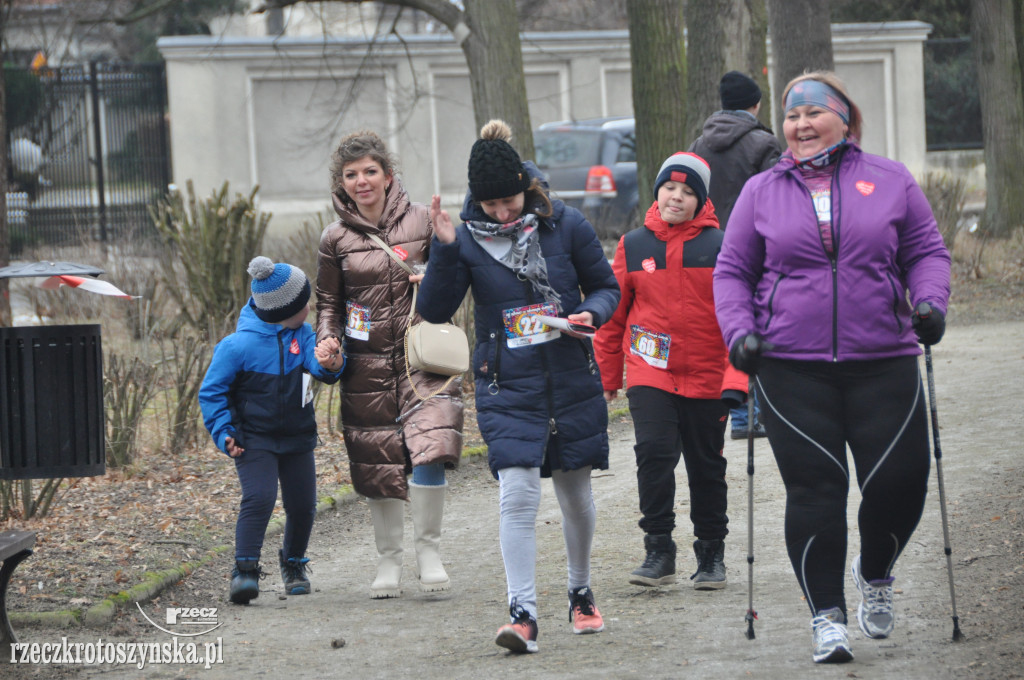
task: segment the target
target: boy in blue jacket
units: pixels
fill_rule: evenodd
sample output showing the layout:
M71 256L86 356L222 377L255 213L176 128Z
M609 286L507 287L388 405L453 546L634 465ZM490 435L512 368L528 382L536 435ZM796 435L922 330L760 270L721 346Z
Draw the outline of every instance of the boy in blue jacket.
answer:
M279 479L286 518L283 545L278 557L286 594L309 594L305 552L314 520L316 501L314 450L318 440L310 376L329 384L337 381L344 366L343 354L315 350L315 334L305 320L309 312L310 283L301 269L260 256L249 263L252 296L241 312L235 332L218 343L198 396L206 426L218 447L233 459L243 493L236 526L235 566L230 584L230 601L244 605L258 596L259 560L265 532L275 504Z

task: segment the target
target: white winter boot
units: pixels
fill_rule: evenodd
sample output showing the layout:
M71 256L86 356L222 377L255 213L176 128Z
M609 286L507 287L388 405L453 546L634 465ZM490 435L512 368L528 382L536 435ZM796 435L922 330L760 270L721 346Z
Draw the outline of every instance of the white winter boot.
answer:
M370 507L379 559L376 578L371 586L371 599L397 598L402 594L400 586L403 560L404 501L400 499L367 499Z
M422 590L426 592L446 591L450 589L450 580L442 564L439 552L439 548L447 485L433 486L426 486L409 483L409 489L414 531L419 581Z

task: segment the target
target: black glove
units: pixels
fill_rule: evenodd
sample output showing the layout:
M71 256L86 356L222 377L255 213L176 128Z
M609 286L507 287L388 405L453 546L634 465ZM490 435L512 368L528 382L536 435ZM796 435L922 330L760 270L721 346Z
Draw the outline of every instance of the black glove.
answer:
M752 333L737 338L729 352L729 362L737 369L749 375L756 375L759 366L760 358L764 351L772 349L773 345L767 342L758 334Z
M722 392L721 399L730 410L739 408L746 402L747 394L741 390L727 389Z
M912 325L920 343L927 345L937 344L943 336L945 328L945 319L943 313L926 302L919 303L912 315Z

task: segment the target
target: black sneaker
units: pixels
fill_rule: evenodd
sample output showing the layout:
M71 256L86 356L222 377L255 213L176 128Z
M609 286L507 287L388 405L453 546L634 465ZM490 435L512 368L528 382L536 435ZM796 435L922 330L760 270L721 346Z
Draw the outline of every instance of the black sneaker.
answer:
M514 597L509 610L512 622L499 628L495 640L497 645L516 653L535 653L540 650L537 644L538 630L537 622L523 607L519 606Z
M238 558L235 562L230 585L229 598L232 603L239 604L248 604L250 600L257 598L259 593L259 580L265 576L256 558Z
M629 583L644 586L659 586L675 583L675 570L676 546L669 534L647 534L644 538L646 556L642 565L630 573Z
M286 560L283 554L283 550L279 550L279 562L285 593L288 595L301 595L310 593L310 583L306 574L306 570L308 566L309 559L304 557L302 558L291 557Z
M694 551L698 562L697 571L690 577L693 582L693 588L697 590L714 590L726 588L726 569L724 563L724 541L720 539L716 540L705 540L697 539L693 545Z

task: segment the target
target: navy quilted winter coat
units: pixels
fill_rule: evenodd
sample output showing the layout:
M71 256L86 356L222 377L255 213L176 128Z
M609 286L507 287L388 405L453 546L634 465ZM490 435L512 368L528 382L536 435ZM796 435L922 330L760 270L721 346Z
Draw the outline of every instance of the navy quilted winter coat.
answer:
M475 377L478 426L488 446L489 465L493 473L510 466L540 467L544 477L553 469L570 470L591 466L599 470L608 468L607 409L591 342L560 334L551 342L510 348L505 335L503 311L542 302L529 284L481 249L463 224L456 228L457 241L446 245L433 238L428 270L421 287L416 308L425 320L437 323L447 321L459 306L470 286L474 295L476 343L471 364ZM553 199L554 212L550 218L541 218L539 237L550 283L560 296L562 315L590 311L598 327L610 318L620 298L618 284L592 227L580 212ZM469 195L460 216L462 220L491 221ZM534 176L538 173L531 163L523 164Z

